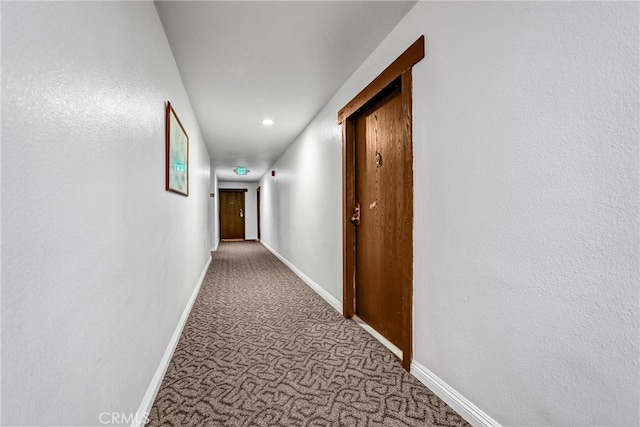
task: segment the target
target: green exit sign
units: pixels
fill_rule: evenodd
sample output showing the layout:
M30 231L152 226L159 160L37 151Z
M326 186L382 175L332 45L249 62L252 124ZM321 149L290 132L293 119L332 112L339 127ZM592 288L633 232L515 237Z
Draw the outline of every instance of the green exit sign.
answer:
M249 170L245 167L238 167L234 169L234 170L237 175L247 175L248 171Z

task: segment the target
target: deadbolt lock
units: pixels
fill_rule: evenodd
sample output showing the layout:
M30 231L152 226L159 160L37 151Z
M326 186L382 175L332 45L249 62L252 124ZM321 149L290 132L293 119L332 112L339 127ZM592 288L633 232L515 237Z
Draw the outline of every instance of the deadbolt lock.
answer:
M376 152L376 167L380 168L383 164L383 160L382 155L380 152Z
M353 213L350 219L351 222L355 225L359 225L360 223L360 204L358 203L357 202L354 208Z

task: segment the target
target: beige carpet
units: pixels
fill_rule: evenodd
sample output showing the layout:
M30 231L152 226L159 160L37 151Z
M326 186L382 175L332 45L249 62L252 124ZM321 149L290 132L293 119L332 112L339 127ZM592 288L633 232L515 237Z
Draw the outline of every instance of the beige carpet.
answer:
M346 320L258 242L221 243L212 262L151 411L149 425L154 426L455 426L468 425L460 416L403 369L391 353L351 320Z

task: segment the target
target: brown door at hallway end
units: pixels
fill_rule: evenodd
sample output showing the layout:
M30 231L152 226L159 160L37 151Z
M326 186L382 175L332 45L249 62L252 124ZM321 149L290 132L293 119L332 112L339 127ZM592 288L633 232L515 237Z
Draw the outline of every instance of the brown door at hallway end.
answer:
M245 240L245 194L246 190L227 190L220 189L220 235L222 240Z

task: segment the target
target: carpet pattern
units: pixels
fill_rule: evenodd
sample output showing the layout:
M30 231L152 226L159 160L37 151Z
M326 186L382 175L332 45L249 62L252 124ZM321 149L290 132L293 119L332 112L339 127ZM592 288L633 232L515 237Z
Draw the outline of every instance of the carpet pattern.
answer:
M345 319L258 242L222 243L213 259L150 413L148 425L157 426L462 426L468 425L459 415L403 369L391 353L353 321Z

